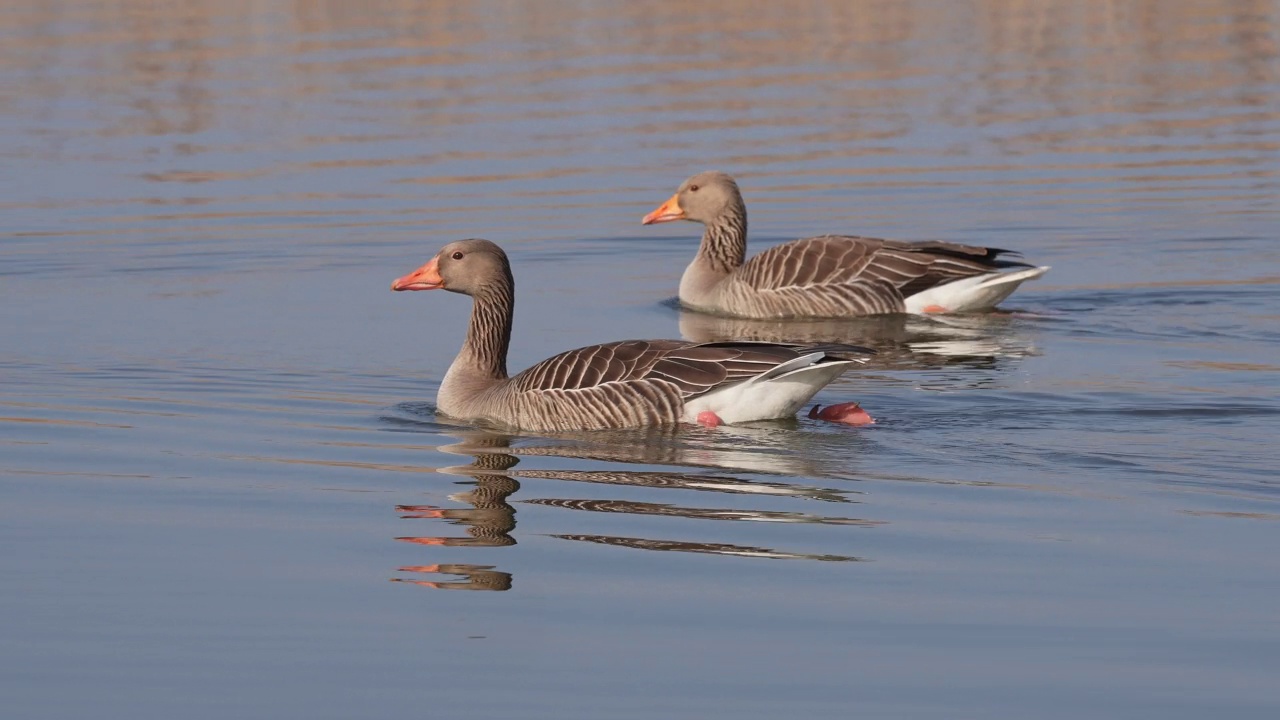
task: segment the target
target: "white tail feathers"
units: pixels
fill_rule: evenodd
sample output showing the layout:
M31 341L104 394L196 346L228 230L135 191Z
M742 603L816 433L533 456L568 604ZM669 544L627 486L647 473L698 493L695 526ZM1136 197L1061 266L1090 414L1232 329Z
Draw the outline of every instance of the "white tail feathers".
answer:
M965 278L933 287L904 299L905 311L912 314L973 312L992 309L1015 291L1023 282L1040 277L1049 270L1048 265L1006 272L993 273Z
M824 352L814 352L784 363L754 378L712 391L686 402L682 420L692 423L705 411L713 412L726 424L788 417L793 415L818 392L857 361L851 360L820 362L824 357Z

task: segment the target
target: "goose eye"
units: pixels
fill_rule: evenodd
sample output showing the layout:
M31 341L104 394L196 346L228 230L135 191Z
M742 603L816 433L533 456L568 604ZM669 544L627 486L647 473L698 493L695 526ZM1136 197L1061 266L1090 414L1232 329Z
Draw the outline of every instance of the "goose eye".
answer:
M460 251L455 251L452 255L452 259L456 260L460 260L464 257L464 253Z
M689 192L694 192L698 191L699 187L697 184L694 184L689 187Z

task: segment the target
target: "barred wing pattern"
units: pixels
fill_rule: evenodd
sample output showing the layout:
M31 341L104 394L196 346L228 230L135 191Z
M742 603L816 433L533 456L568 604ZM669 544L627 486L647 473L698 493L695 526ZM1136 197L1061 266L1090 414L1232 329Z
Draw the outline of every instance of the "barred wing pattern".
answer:
M751 317L836 316L867 315L904 312L903 299L920 291L958 279L1031 265L1000 257L1012 253L1006 250L942 242L906 242L862 237L829 235L799 240L773 247L751 258L719 287L717 305Z
M515 376L503 388L520 426L553 429L605 429L680 422L686 401L727 385L752 378L806 354L822 351L830 355L823 360L832 362L868 354L864 349L847 346L810 346L747 342L694 343L671 340L633 340L591 346L565 352L538 363Z

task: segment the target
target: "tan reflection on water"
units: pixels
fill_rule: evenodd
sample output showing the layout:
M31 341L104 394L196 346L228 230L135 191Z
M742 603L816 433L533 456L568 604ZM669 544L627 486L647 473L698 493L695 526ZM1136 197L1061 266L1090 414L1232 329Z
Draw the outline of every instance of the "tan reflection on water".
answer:
M656 109L675 113L661 122L639 119L626 129L642 147L695 147L703 129L790 126L799 132L792 144L746 134L723 160L771 173L800 174L794 167L770 169L769 165L884 153L883 141L926 126L998 128L975 136L1008 152L1148 153L1192 129L1208 135L1280 118L1278 6L1269 0L969 0L777 2L693 3L664 0L573 3L344 2L67 2L20 0L0 14L0 64L21 107L35 118L59 113L58 98L88 96L100 102L86 119L97 136L175 136L174 151L193 162L148 175L154 182L209 183L301 168L243 168L227 170L199 167L208 148L189 137L216 127L243 130L250 144L257 130L298 145L375 142L429 128L473 125L503 111L528 119L579 116L579 126L547 131L541 146L463 149L444 154L366 153L359 157L308 163L406 165L407 180L444 184L591 173L599 169L583 164L480 174L452 170L460 160L558 156L565 143L616 137L619 128L591 117L651 117ZM1214 145L1274 189L1277 141L1242 131ZM378 134L343 130L290 136L287 128L307 117L316 101L343 118L391 120ZM819 89L820 102L797 104L788 88ZM1173 165L1197 165L1214 160L1190 156L1170 159ZM1225 115L1204 111L1216 104L1241 109ZM1095 119L1085 126L1059 121L1083 115ZM810 169L805 176L848 170ZM1088 159L1081 167L1117 161ZM964 150L929 148L930 155Z

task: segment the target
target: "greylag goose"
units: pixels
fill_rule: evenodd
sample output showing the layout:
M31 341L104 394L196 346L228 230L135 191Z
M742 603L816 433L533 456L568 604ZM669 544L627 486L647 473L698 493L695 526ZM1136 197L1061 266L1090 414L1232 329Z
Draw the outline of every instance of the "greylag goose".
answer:
M680 302L691 309L747 318L840 317L901 313L971 312L992 309L1025 281L1039 277L1049 269L1001 257L1011 251L943 242L908 242L861 237L829 235L796 240L770 248L745 262L747 223L746 208L735 180L723 172L707 171L688 178L671 198L641 220L646 225L684 219L706 225L697 256L684 272L679 289Z
M710 426L790 416L868 351L853 346L741 342L698 343L676 340L632 340L589 346L555 355L510 378L506 368L514 305L514 282L507 256L496 244L479 238L447 244L430 262L391 283L394 291L444 289L472 296L473 304L469 327L462 349L445 375L436 398L439 412L472 423L532 431L620 428L695 422ZM820 418L855 424L869 423L871 418L854 403L845 403L823 411Z

